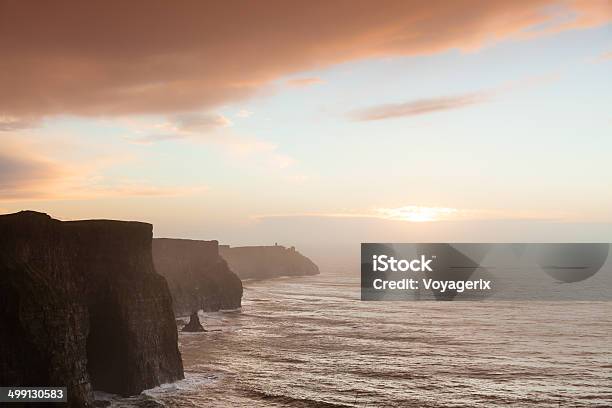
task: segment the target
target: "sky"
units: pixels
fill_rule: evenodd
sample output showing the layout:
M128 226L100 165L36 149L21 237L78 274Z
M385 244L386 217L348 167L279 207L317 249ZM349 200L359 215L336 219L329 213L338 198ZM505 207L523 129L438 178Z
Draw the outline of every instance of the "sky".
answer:
M353 252L359 242L470 241L612 241L612 1L394 1L132 2L115 6L107 2L41 2L0 0L0 214L32 209L63 219L111 218L151 222L156 236L214 239L234 245L278 243L297 246L315 257L336 251L334 245Z

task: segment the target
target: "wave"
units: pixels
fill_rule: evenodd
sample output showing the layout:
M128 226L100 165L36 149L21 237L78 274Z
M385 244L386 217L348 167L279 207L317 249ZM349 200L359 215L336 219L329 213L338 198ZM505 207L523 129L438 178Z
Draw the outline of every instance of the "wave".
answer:
M314 399L293 397L284 395L279 395L268 393L261 391L251 390L250 393L253 396L265 401L281 404L287 406L302 408L349 408L354 406L338 403L332 403Z

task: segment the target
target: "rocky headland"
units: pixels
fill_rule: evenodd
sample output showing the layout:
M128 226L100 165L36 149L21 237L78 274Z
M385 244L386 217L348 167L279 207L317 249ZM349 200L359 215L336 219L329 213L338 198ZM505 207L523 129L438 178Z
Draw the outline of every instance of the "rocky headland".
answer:
M152 225L144 223L101 220L61 222L41 213L25 211L0 217L0 383L4 386L68 386L69 407L90 407L94 405L93 390L125 395L132 395L161 384L183 378L183 366L177 343L177 331L167 281L154 270L152 254Z
M219 246L217 241L207 241L183 239L155 238L153 242L153 257L156 270L167 279L173 299L175 313L179 316L187 316L198 310L214 311L240 308L243 289L241 279L234 274L224 259L219 256Z
M227 262L232 270L242 279L265 279L284 276L291 276L314 275L319 274L319 268L311 260L300 253L293 247L288 248L280 245L268 246L255 246L233 247L226 245L219 246L219 253Z

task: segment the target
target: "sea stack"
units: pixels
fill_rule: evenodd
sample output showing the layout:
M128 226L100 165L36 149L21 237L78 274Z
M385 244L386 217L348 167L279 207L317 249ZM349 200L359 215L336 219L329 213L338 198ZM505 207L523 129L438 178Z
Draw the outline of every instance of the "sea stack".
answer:
M182 328L182 332L204 332L205 330L201 324L199 320L198 312L194 312L190 315L190 319L188 323Z
M0 217L0 383L4 386L68 386L69 407L90 407L94 405L93 390L125 395L137 394L146 389L183 378L183 367L177 344L177 330L172 309L172 300L166 281L154 269L151 250L152 225L144 223L101 220L61 222L41 213L25 211Z
M293 247L288 248L281 245L267 246L257 246L231 247L228 245L220 245L219 250L220 254L227 262L232 270L242 279L265 279L284 276L291 276L314 275L319 274L319 269L315 263L305 256L300 253Z
M218 241L205 241L197 240L160 238L153 240L153 257L156 270L167 279L173 299L174 308L177 316L187 316L195 310L213 311L235 309L240 308L243 289L241 280L230 269L225 260L220 257Z

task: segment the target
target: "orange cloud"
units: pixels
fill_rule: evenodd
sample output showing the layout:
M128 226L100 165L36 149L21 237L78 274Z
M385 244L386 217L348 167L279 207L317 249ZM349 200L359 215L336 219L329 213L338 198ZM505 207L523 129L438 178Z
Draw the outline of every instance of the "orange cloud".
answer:
M66 163L62 161L44 158L35 152L36 144L12 140L10 135L6 135L3 145L4 152L0 152L0 201L89 199L107 197L146 196L175 196L193 194L205 191L205 187L197 186L161 186L148 183L123 179L116 179L110 180L102 174L109 164L103 158L93 161Z
M303 78L297 78L291 79L287 81L287 84L291 86L300 87L306 86L323 83L324 81L321 79L317 77L307 77Z
M528 38L569 29L592 27L611 21L612 12L609 1L521 0L510 1L464 0L433 2L417 0L346 0L290 2L274 0L256 2L226 1L130 1L114 7L107 3L60 0L52 2L19 1L3 2L0 8L0 48L2 52L0 83L0 115L27 117L60 114L98 115L119 115L137 113L170 113L215 107L251 96L280 77L351 60L389 55L414 55L434 53L450 49L475 49L499 40Z
M21 154L14 154L0 153L0 199L4 200L8 200L28 198L41 198L47 196L52 188L58 185L61 181L68 173L67 169L57 163Z
M185 113L172 116L165 122L155 125L149 129L148 134L143 137L129 139L132 143L147 144L171 140L192 139L214 139L213 135L216 130L220 128L227 127L232 125L231 121L222 115L209 113L195 113Z
M481 93L475 93L456 96L425 99L422 99L408 102L395 104L386 104L353 111L349 116L353 119L359 121L366 121L379 120L407 116L416 116L441 111L457 109L477 104L483 103L491 99L491 94L485 92Z
M612 52L605 52L607 53L603 53L599 58L599 60L603 61L612 59Z
M128 180L126 181L115 181L111 184L107 184L91 185L87 184L74 186L69 192L62 197L64 199L87 199L117 197L134 197L138 196L153 197L170 197L190 195L204 192L208 189L202 186L200 187L178 187L158 186L140 182L132 182Z
M40 121L34 118L22 117L0 116L0 132L15 131L19 130L32 128L38 126Z
M498 96L511 91L523 88L528 88L545 84L558 80L560 76L556 73L550 73L550 74L526 78L519 81L512 81L492 89L458 95L419 99L400 103L378 105L352 111L347 115L352 119L358 121L368 121L388 119L400 117L418 116L441 111L459 109L488 102Z

